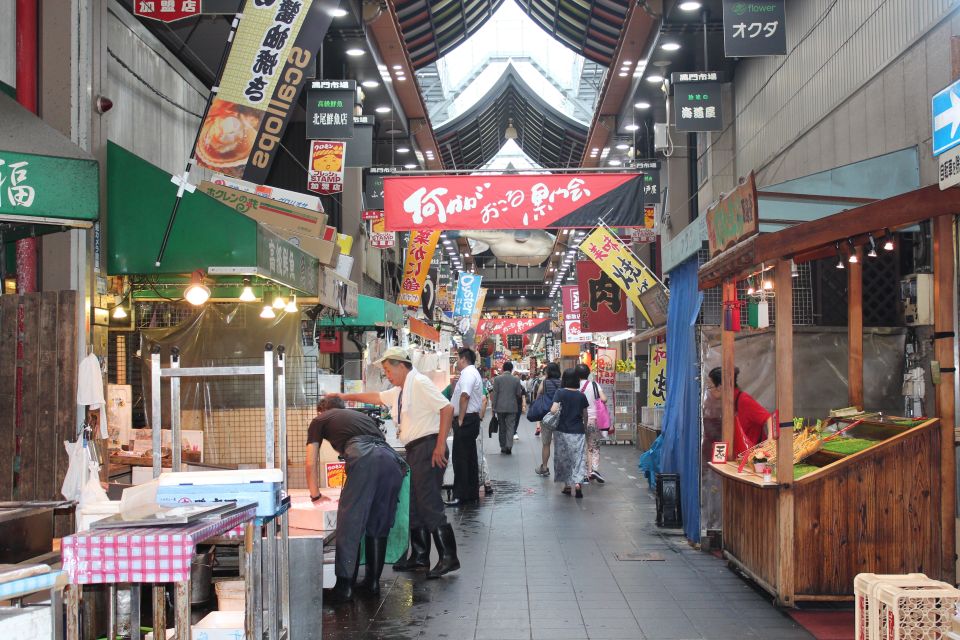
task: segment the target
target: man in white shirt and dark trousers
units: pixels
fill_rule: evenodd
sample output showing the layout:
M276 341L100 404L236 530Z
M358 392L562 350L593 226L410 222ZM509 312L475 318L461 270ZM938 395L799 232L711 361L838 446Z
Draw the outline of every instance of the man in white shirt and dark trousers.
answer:
M413 571L429 567L431 535L439 553L439 561L427 574L427 578L437 578L460 568L453 529L446 519L443 500L441 495L444 469L447 464L446 438L453 418L453 407L427 377L414 369L409 354L401 348L391 346L379 361L393 388L382 392L343 394L334 394L346 400L388 406L398 430L398 437L406 450L406 461L411 471L410 522L411 552L393 565L394 571Z
M454 411L454 423L452 460L454 473L453 501L447 503L447 506L461 506L478 502L479 486L479 469L477 451L477 439L480 433L480 414L483 398L481 376L475 365L476 355L474 351L468 348L461 348L458 352L459 357L457 367L460 374L453 391L451 400Z

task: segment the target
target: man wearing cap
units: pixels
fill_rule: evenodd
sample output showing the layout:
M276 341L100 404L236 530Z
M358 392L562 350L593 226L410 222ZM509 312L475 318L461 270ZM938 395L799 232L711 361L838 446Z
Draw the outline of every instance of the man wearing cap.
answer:
M431 535L439 553L439 561L427 574L427 578L436 578L460 568L453 529L444 513L445 506L441 495L444 469L447 464L446 440L453 419L453 407L426 375L414 370L409 354L401 348L391 346L378 362L393 387L387 391L346 394L328 394L352 401L384 405L389 407L397 428L399 439L406 449L406 460L411 472L410 523L411 552L393 566L395 571L412 571L422 568L429 568L430 544Z

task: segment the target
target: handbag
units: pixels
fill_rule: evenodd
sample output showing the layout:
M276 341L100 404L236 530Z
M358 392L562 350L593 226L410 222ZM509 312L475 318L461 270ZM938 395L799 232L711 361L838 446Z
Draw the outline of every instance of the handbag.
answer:
M596 420L598 429L602 431L609 431L611 428L612 422L610 414L605 402L601 401L600 396L596 382L593 382L595 398Z
M562 409L555 413L547 412L540 421L542 429L555 430L558 425Z
M539 422L548 414L552 404L552 399L543 394L538 397L531 405L528 409L526 416L529 421L534 422Z
M488 437L492 437L493 433L498 433L499 429L499 422L497 417L495 413L494 413L489 424L488 429Z

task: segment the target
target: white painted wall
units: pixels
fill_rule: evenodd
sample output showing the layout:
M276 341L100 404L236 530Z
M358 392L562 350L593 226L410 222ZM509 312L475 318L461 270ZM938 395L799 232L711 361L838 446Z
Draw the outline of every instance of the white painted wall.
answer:
M0 0L0 81L10 86L15 87L15 0Z

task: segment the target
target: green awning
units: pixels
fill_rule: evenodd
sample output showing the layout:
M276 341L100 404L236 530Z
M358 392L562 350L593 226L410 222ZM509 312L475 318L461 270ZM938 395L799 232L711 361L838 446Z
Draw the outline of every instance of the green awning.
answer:
M358 295L358 313L356 317L324 317L320 319L320 327L332 328L379 327L386 326L400 329L405 323L405 315L401 307L381 299L363 295Z
M161 266L155 268L155 260L176 195L177 186L170 181L172 176L116 144L108 143L108 272L112 275L143 275L182 274L201 269L212 275L250 275L269 279L308 296L317 296L320 263L317 259L246 216L198 191L184 194Z

